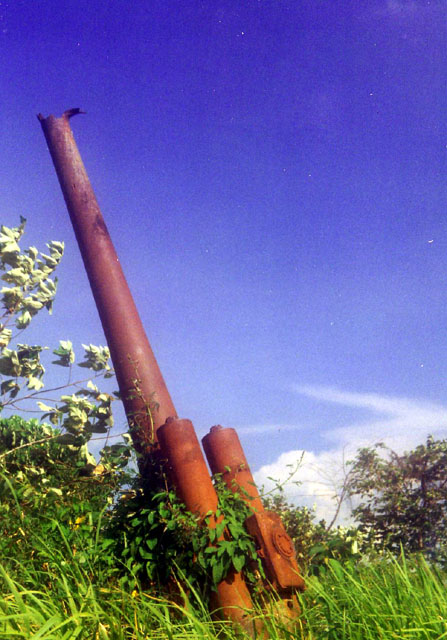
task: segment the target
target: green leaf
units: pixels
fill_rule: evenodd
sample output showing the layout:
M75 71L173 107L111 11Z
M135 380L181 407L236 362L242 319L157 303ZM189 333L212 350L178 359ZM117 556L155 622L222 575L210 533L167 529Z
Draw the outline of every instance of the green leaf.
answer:
M22 286L26 284L30 277L29 274L25 273L19 266L18 268L11 269L1 276L1 279L6 282L20 286Z
M2 394L8 393L10 399L15 399L18 394L21 388L19 384L14 380L8 380L3 383L2 382L1 388Z
M226 524L225 520L216 525L216 538L220 538L225 530Z
M0 332L0 348L2 348L7 347L11 339L12 335L12 331L2 325L0 326L3 327Z
M48 493L49 492L53 493L59 496L61 496L63 495L63 491L61 489L53 487L52 487L48 489Z
M224 577L224 570L223 563L219 562L217 562L213 565L212 570L212 577L213 583L217 585L221 582Z
M44 387L44 384L42 380L38 378L33 376L29 376L28 379L28 383L27 385L29 389L39 390Z
M23 329L27 327L30 324L32 317L29 311L25 310L17 319L16 317L16 327L19 329Z
M11 312L15 311L23 301L23 293L19 287L14 287L10 288L8 287L4 287L0 290L0 294L2 294L2 301L4 308Z
M36 312L43 308L44 304L43 302L39 300L37 296L28 296L23 300L23 304L30 312Z
M228 528L232 537L236 539L242 534L246 532L245 531L242 524L237 522L230 522L232 523L228 523Z
M52 361L52 363L60 366L69 367L75 360L75 355L70 341L65 341L61 340L59 343L59 347L51 352L59 358L56 360Z
M111 368L109 364L110 354L108 347L96 346L91 344L89 345L82 344L85 352L84 357L84 361L77 366L89 368L95 371L103 371L110 372Z
M151 551L156 547L158 543L158 539L156 538L151 538L153 539L148 539L147 538L146 543L148 547Z
M52 407L43 403L43 402L38 401L37 404L38 405L40 410L45 412L49 412L49 413L54 411L56 410Z
M87 423L84 428L84 432L91 434L103 434L108 432L109 430L108 428L98 424L95 424Z
M232 562L236 572L241 572L246 563L246 557L243 555L236 555L232 557Z
M0 374L8 376L17 377L21 375L22 369L19 360L17 352L6 348L3 350L3 354L0 358Z
M204 553L208 555L216 555L217 553L217 547L211 546L209 546L205 548Z

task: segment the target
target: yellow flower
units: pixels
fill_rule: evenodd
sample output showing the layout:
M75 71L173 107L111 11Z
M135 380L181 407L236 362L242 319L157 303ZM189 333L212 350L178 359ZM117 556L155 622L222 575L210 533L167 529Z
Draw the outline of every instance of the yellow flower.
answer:
M80 525L84 522L85 518L85 516L78 516L75 521L75 523L73 529L79 529L79 525Z

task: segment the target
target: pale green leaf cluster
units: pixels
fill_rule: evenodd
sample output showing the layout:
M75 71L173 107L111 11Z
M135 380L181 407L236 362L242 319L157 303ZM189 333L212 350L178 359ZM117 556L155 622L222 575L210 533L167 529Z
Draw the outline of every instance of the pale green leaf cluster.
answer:
M93 433L106 433L113 424L113 418L111 404L114 398L109 394L101 392L93 382L88 381L85 388L80 389L71 395L62 395L59 402L54 406L50 406L39 401L38 405L41 410L45 412L41 419L49 419L52 424L62 427L66 433L59 438L59 442L73 445L79 443L79 436L89 437Z
M88 345L82 344L85 352L85 360L78 365L82 367L88 368L96 372L103 372L105 379L113 376L110 364L110 352L108 347L101 346L97 346L90 344Z
M75 356L72 345L71 341L59 341L59 347L52 351L54 355L58 356L57 360L52 361L52 364L55 364L66 367L70 367L75 361Z
M34 400L43 414L42 419L46 419L62 430L57 442L78 448L88 441L93 433L106 434L113 423L111 404L114 396L104 393L90 380L73 381L72 377L75 354L72 343L68 340L61 340L58 347L51 352L57 357L51 362L68 370L68 379L58 387L66 390L59 400L48 400L45 395L44 380L45 368L41 361L42 352L48 347L18 343L14 346L14 328L21 330L27 327L31 321L43 308L51 313L57 282L54 272L63 257L64 246L62 242L51 241L47 244L48 252L41 254L35 246L22 251L19 244L25 229L26 220L21 217L20 226L11 228L0 226L0 279L8 285L0 288L0 301L4 312L0 316L0 412L4 407L17 408L19 402ZM114 375L110 362L109 348L90 344L84 346L83 360L77 366L91 370L93 378L110 378Z
M5 348L1 349L0 364L0 374L3 376L10 376L11 378L2 382L0 387L2 395L9 394L13 399L21 388L18 379L22 378L28 389L40 390L44 385L42 378L45 370L40 360L40 353L45 349L38 345L32 346L18 343L16 349Z
M3 272L1 279L10 286L0 288L0 298L4 312L2 319L10 320L14 319L15 326L19 329L24 329L30 324L31 320L41 309L45 308L51 313L57 286L57 278L52 279L53 272L59 264L63 256L64 246L62 242L53 241L47 244L48 253L39 253L36 247L30 247L22 252L18 243L24 232L26 219L21 217L21 223L19 227L10 228L2 225L0 229L0 261ZM10 331L5 331L7 322L0 324L0 344L7 346L12 336Z

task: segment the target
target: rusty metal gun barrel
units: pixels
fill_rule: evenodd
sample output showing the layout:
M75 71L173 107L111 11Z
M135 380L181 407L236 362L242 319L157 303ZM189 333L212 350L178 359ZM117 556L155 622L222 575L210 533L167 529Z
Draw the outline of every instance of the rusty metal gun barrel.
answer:
M151 455L158 451L168 463L168 469L177 493L189 510L202 518L216 512L218 501L192 422L178 419L174 406L146 335L77 147L69 123L71 117L83 112L72 108L59 117L38 115L51 154L77 239L113 362L135 449L140 453L140 472L145 475L150 467ZM293 545L277 515L265 511L237 435L233 429L214 427L202 441L213 473L220 473L231 489L242 491L253 513L245 525L254 538L265 567L267 578L280 595L280 605L292 619L300 612L294 593L305 586L299 572ZM217 605L223 615L247 630L255 630L249 612L253 607L249 591L240 573L232 570L217 586ZM213 529L217 521L212 516L207 526Z
M82 112L78 109L70 109L59 118L38 116L43 129L72 222L111 354L135 449L142 454L140 472L145 473L145 463L150 461L158 442L157 431L160 435L161 455L167 459L177 492L189 510L203 517L217 508L218 499L192 424L187 420L179 420L165 383L146 335L77 147L69 123L70 117ZM222 615L248 630L254 627L247 612L253 609L250 594L241 574L233 571L217 585L217 606Z
M156 440L157 429L166 422L167 418L176 416L176 411L143 327L137 310L80 155L69 124L70 117L82 112L78 109L70 109L59 118L51 115L45 119L40 113L38 117L42 127L71 219L110 351L117 378L121 396L128 418L135 447L142 454L148 451Z

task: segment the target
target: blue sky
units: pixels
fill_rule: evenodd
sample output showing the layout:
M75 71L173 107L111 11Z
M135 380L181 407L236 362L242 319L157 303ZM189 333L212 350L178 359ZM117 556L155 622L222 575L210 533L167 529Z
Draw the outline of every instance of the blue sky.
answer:
M66 250L54 315L37 321L27 338L53 346L60 339L101 344L104 339L69 220L36 114L59 115L67 108L80 107L88 113L71 121L75 136L151 342L180 416L191 418L201 436L215 423L238 428L248 457L260 483L269 475L282 476L304 448L310 464L298 473L308 483L289 492L292 498L328 511L331 504L315 497L319 489L316 469L340 468L340 459L361 444L385 439L399 449L421 443L429 433L447 437L447 367L446 312L447 256L445 171L446 43L444 4L435 0L380 0L343 2L258 0L198 2L174 1L0 1L0 129L3 146L0 162L1 223L13 226L23 214L29 219L25 241L41 246L50 239L65 240ZM118 412L117 430L122 430L123 419Z

